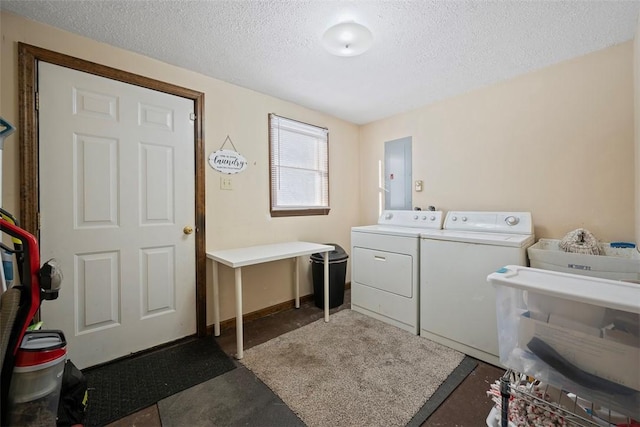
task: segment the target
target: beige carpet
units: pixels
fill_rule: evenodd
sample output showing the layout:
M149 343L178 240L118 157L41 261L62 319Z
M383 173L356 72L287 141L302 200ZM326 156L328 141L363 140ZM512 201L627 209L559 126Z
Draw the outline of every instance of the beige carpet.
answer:
M331 316L329 324L320 320L245 351L242 363L253 372L285 402L309 427L362 426L405 426L462 360L464 355L456 351L351 310L343 310Z

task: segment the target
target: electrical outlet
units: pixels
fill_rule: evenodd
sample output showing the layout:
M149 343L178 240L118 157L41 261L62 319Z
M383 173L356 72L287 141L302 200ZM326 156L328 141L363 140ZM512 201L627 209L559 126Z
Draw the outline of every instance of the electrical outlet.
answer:
M220 180L220 189L225 190L232 190L232 179L229 177L221 177Z

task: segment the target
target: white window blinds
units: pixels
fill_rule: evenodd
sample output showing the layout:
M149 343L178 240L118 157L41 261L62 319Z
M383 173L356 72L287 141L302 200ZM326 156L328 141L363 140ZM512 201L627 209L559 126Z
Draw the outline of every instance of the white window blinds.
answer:
M271 209L272 215L289 211L288 215L319 214L327 214L329 209L328 172L328 133L327 129L278 116L270 113L269 117L270 137Z

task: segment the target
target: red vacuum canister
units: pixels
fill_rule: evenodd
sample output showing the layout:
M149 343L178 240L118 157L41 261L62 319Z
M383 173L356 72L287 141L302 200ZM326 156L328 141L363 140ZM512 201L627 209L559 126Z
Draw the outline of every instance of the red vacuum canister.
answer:
M49 330L45 331L27 331L23 338L17 354L9 394L9 425L31 425L35 426L56 425L56 419L66 355L66 341L62 331Z

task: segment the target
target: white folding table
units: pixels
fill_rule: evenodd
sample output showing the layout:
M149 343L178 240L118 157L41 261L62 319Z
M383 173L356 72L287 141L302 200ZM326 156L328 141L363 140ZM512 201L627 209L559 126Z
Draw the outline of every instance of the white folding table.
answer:
M241 267L290 258L295 259L295 306L299 309L299 266L298 257L315 253L325 253L324 258L324 314L325 322L329 322L329 270L328 253L334 250L335 246L306 242L291 242L271 244L217 251L207 252L207 257L213 261L214 336L220 336L219 280L218 273L218 262L234 269L235 277L236 319L237 359L243 359L242 287Z

